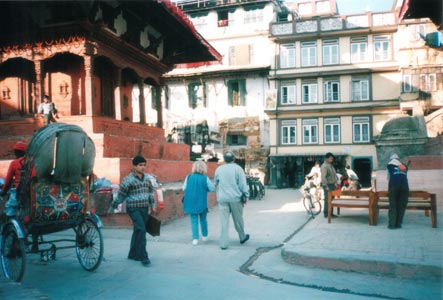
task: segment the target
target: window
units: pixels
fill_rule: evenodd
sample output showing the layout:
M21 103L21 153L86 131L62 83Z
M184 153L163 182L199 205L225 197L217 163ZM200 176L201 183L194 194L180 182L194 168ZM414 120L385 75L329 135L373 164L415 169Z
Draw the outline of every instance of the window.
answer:
M295 45L293 44L284 44L280 45L280 67L282 68L286 68L295 67Z
M316 119L307 119L303 120L303 143L306 144L313 144L318 142L318 120Z
M420 74L419 79L420 79L419 82L420 86L419 87L420 91L428 92L435 91L437 90L436 75L437 74Z
M326 80L324 83L324 101L325 103L330 102L339 102L339 96L340 92L339 85L339 81L337 80Z
M351 62L357 62L366 61L367 59L367 48L368 46L366 37L360 37L358 38L351 38Z
M250 9L252 10L247 10L245 11L244 24L258 23L263 22L263 9Z
M233 66L236 65L242 65L251 64L253 60L253 45L245 44L241 45L240 45L229 47L229 65Z
M374 60L376 61L387 60L391 59L391 45L390 36L375 36L374 39Z
M295 104L296 104L296 85L292 83L285 83L283 82L281 86L280 99L281 99L280 102L282 105Z
M338 143L340 142L340 118L325 118L324 121L324 140L325 144Z
M369 79L365 77L366 78L353 78L351 84L352 101L364 101L369 100Z
M338 40L324 40L323 43L323 65L329 65L338 64L338 56L339 58L338 49Z
M228 11L220 11L216 13L218 14L217 15L218 27L224 27L228 26Z
M247 140L246 136L241 135L229 134L227 136L227 145L247 145Z
M408 93L412 92L412 78L410 74L405 74L403 75L402 86L402 92L404 93Z
M281 132L282 136L281 137L281 141L283 145L296 144L296 120L283 120L281 124Z
M231 106L245 106L246 96L246 86L244 78L243 80L232 80L228 81L228 104Z
M408 26L409 29L409 33L410 37L409 36L410 41L416 41L421 40L421 35L425 36L425 28L426 24L412 24Z
M301 66L303 67L316 66L316 42L303 42L301 45Z
M188 91L189 107L194 109L198 107L204 107L205 105L205 101L204 86L202 83L198 82L199 83L192 83L188 84Z
M305 83L303 84L302 85L302 103L304 104L313 103L317 103L317 83Z
M357 143L368 142L370 141L370 130L369 117L353 117L353 142Z

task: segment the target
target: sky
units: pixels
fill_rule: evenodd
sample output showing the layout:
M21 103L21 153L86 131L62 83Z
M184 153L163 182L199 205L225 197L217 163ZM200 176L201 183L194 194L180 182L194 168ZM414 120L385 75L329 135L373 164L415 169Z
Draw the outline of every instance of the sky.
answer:
M336 0L338 8L340 14L345 15L365 12L367 6L371 12L387 11L391 10L393 4L393 0Z
M346 15L353 14L362 13L366 11L367 6L371 12L387 11L391 10L394 0L336 0L339 12L342 15ZM286 2L304 2L307 0L286 0Z

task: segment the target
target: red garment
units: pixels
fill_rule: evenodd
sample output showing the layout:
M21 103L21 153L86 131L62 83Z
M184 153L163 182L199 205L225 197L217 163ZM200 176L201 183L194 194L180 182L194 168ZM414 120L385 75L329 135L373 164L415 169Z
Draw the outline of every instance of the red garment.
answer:
M23 166L24 162L24 157L19 157L11 162L8 169L7 175L5 179L5 183L2 189L2 193L6 193L13 184L16 188L20 180L21 170Z

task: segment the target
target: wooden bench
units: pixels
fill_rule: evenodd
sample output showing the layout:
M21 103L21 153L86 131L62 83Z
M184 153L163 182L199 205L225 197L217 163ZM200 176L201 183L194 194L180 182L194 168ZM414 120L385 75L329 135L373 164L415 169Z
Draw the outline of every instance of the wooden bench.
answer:
M426 216L429 216L430 211L431 223L432 227L435 228L437 227L437 214L436 195L434 194L423 191L410 191L409 194L408 203L406 209L409 210L423 210ZM388 191L378 191L377 194L378 202L374 217L377 221L379 213L379 209L389 209L389 202Z
M373 217L376 216L377 206L377 200L376 193L370 190L362 190L354 191L356 190L348 191L335 190L328 192L328 223L331 223L332 213L334 207L338 208L338 212L341 207L348 208L368 208L369 225L377 225L377 219Z

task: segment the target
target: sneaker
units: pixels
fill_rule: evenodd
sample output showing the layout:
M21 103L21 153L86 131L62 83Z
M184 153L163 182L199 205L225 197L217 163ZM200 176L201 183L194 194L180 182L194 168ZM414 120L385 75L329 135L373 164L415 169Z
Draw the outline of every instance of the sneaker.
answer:
M192 245L195 245L193 246L198 245L198 241L199 240L195 239L192 241Z
M209 240L208 236L202 236L202 240L203 242L207 242Z
M250 236L251 235L247 234L246 235L244 239L240 241L240 244L244 244L245 242L249 240Z

